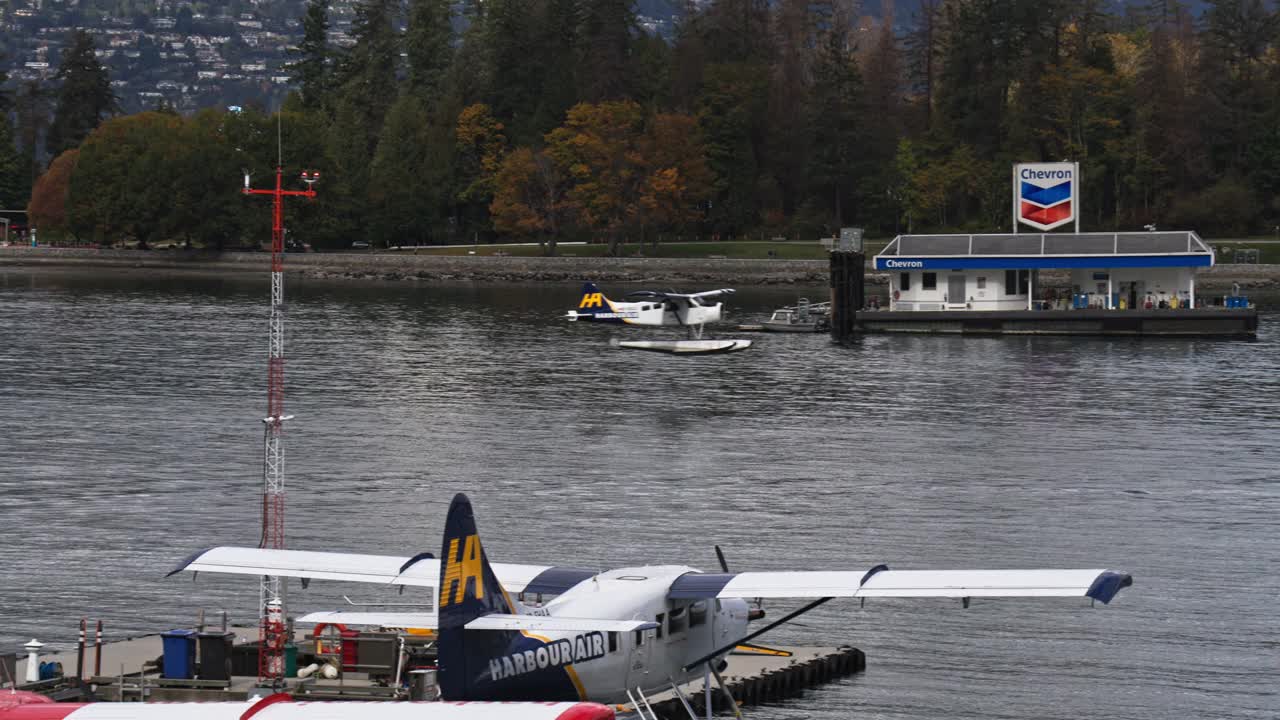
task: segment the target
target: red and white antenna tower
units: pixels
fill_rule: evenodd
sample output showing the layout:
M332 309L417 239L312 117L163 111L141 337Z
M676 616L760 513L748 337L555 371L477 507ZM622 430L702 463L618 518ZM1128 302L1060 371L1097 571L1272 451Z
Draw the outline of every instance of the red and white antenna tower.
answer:
M271 285L268 369L268 412L264 420L264 485L262 501L262 530L260 548L283 549L285 545L284 523L285 473L283 444L283 422L293 417L284 415L284 326L285 314L283 282L284 239L283 202L285 196L316 197L313 186L319 179L319 173L303 171L300 178L308 185L306 190L283 190L282 150L276 168L275 189L254 189L250 187L250 174L245 171L243 195L269 195L273 197L273 217L271 255ZM259 684L275 687L282 684L285 672L285 646L288 642L283 579L277 576L263 576L260 588L260 619Z

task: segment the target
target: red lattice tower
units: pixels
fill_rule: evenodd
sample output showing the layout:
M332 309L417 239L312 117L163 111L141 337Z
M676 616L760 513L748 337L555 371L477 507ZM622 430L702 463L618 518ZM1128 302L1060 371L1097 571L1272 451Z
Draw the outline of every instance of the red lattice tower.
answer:
M269 195L273 197L273 219L271 253L271 292L268 373L268 413L264 420L264 487L262 501L262 531L260 548L283 549L285 545L284 518L285 488L284 455L282 442L284 421L293 417L284 415L284 327L283 266L284 252L283 199L288 196L314 198L316 194L312 186L319 178L319 173L302 172L301 178L308 186L306 190L283 190L283 168L277 164L275 188L270 190L251 189L247 172L243 192L247 195ZM260 590L260 628L259 683L276 686L283 682L285 646L287 642L286 611L282 580L279 576L263 576Z

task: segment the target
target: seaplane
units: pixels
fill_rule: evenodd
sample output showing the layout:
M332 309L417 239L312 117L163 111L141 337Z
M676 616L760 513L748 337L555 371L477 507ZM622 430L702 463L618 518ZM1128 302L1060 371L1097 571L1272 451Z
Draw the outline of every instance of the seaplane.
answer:
M681 565L626 567L600 572L582 567L489 563L468 497L458 493L449 506L439 559L427 552L405 557L220 546L192 554L169 574L183 572L281 576L314 579L435 588L434 612L314 612L299 619L298 623L339 623L400 628L432 628L437 634L439 691L445 701L518 701L631 703L701 678L720 678L730 652L833 599L959 598L966 608L974 597L1077 597L1107 603L1133 580L1127 573L1098 569L960 570L897 570L881 564L857 570L731 572L719 548L720 572L707 572ZM763 601L770 598L808 599L804 606L756 629L750 625L764 620Z
M567 312L565 317L571 322L582 320L598 323L656 327L669 326L688 328L690 340L658 340L620 341L615 345L625 348L683 354L735 352L749 348L752 343L748 340L703 340L703 329L706 324L721 321L723 302L711 302L717 298L733 294L736 290L727 288L687 294L670 291L640 290L627 293L628 301L614 301L605 296L593 282L585 282L578 307Z

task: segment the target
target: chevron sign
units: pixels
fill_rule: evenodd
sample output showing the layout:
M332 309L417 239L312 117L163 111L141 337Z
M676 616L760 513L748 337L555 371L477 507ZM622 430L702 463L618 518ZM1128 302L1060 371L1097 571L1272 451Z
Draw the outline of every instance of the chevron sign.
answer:
M1047 231L1075 220L1078 176L1078 163L1052 163L1018 164L1014 166L1014 188L1015 220L1041 230Z

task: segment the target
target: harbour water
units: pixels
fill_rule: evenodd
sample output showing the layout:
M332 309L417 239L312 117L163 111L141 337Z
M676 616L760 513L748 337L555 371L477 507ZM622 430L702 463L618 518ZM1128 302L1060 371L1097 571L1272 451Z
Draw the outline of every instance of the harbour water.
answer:
M402 554L438 549L443 513L454 491L470 493L491 559L607 567L657 561L715 568L714 543L724 547L732 569L1048 567L1105 567L1133 572L1136 583L1106 608L1071 599L958 601L833 602L760 641L857 645L867 653L867 672L791 703L751 710L750 718L1260 718L1280 715L1280 637L1274 619L1280 588L1280 449L1280 314L1264 313L1258 341L874 336L840 348L821 335L758 336L755 349L731 356L685 358L615 350L606 341L621 332L562 321L578 290L563 285L433 287L306 282L290 279L287 380L288 535L290 547ZM218 544L256 545L266 371L266 279L1 269L0 309L0 647L13 649L29 637L69 646L79 617L104 618L109 637L191 625L199 608L251 621L258 592L252 578L163 576L191 551ZM337 609L343 598L413 600L377 588L318 582L290 591L295 610ZM818 288L741 288L731 307L731 323L749 321ZM774 618L796 604L769 602Z

